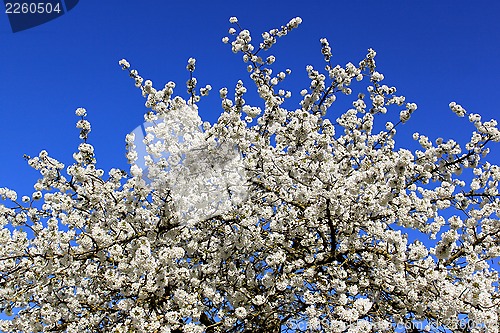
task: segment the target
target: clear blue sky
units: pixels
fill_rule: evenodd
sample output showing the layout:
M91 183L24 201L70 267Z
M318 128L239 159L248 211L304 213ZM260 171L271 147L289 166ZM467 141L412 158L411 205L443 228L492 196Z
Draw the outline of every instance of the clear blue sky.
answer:
M227 1L97 0L81 2L70 12L48 23L22 32L12 33L5 12L0 13L0 144L1 148L0 185L18 190L19 195L30 194L38 175L27 166L22 154L35 155L44 148L54 157L68 165L79 142L74 111L77 107L86 107L93 127L89 142L95 146L99 167L107 170L112 167L126 167L124 140L126 134L142 123L145 102L128 75L119 68L117 61L124 57L146 78L159 87L172 80L178 83L177 93L185 96L186 62L189 57L197 58L196 76L200 84L211 84L214 88L212 95L200 104L202 119L213 122L220 111L218 91L223 85L231 89L239 78L247 79L249 89L253 88L240 57L233 54L220 40L226 35L230 16L237 16L242 26L249 28L258 42L261 31L280 26L296 15L303 18L303 24L276 45L273 53L277 56L276 69L292 68L293 74L286 84L296 94L307 85L305 70L307 64L323 66L319 39L327 36L333 49L333 62L343 65L350 60L357 65L370 46L377 51L378 68L385 76L385 83L396 86L412 102L416 102L419 108L405 128L432 136L457 137L467 140L463 133L469 133L473 128L467 121L456 118L448 108L448 102L455 100L471 112L479 112L486 118L497 117L500 73L500 3L494 0L486 1L429 0L409 1ZM500 153L491 155L494 162L500 163ZM331 114L344 111L334 107Z

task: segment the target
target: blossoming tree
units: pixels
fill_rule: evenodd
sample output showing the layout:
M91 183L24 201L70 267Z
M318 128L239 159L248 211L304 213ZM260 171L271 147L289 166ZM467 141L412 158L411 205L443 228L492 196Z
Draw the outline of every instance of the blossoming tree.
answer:
M82 142L68 168L44 151L27 162L41 173L33 194L20 199L12 189L0 189L5 204L0 207L0 307L12 319L0 321L0 329L6 332L322 332L412 331L498 332L500 309L496 260L500 252L499 193L500 167L485 161L489 142L500 140L495 120L485 121L453 102L449 107L460 117L467 115L475 130L464 147L454 140L431 142L425 135L413 134L421 147L415 151L395 147L396 129L408 121L417 107L396 94L396 88L381 83L385 77L376 71L374 50L370 49L359 65L333 66L328 40L320 40L326 65L324 72L308 66L309 87L300 92L303 98L296 110L286 110L282 104L292 93L278 88L290 71L272 73L273 56L262 57L279 39L301 23L300 17L262 34L263 41L254 47L249 31L241 28L233 17L230 37L223 38L243 59L262 101L250 105L244 98L247 89L240 80L233 94L221 88L222 112L216 124L201 123L196 104L212 87L197 88L194 59L189 60L188 100L173 96L174 82L157 90L124 60L120 62L147 99L145 120L153 124L143 142L135 142L133 135L126 136L130 171L97 169L93 148L87 141L91 129L84 108L76 111ZM336 118L327 111L339 96L352 94L351 82L366 81L367 91L356 95L351 108ZM135 147L145 143L148 153L141 168ZM379 125L380 114L395 114L397 120ZM419 240L411 241L406 231L419 235Z

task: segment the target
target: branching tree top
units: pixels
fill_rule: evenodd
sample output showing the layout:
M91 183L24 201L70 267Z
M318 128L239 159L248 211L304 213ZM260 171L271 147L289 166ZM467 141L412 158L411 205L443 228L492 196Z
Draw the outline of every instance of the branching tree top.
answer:
M0 321L0 330L11 332L365 332L423 331L498 332L500 309L498 265L500 250L499 193L500 167L486 161L490 143L500 141L496 120L485 121L453 101L450 110L469 121L475 128L465 146L453 140L432 140L417 133L412 136L422 147L415 151L396 147L396 130L409 121L417 106L396 93L396 88L386 85L375 64L375 51L371 49L360 63L334 66L328 39L320 39L325 69L306 68L311 84L299 93L303 98L296 110L285 109L283 104L293 93L279 88L291 71L273 72L274 55L267 55L277 40L299 26L301 18L294 18L287 25L263 33L261 44L254 44L250 33L233 16L229 36L222 39L241 55L261 99L253 103L245 100L246 86L240 80L232 93L226 88L220 89L222 112L215 124L202 123L196 103L211 91L210 85L199 89L194 75L196 60L188 60L187 98L174 97L175 83L169 82L159 90L121 59L120 66L127 70L146 99L145 121L151 124L142 143L127 135L129 171L112 169L108 172L98 169L89 136L91 129L83 107L76 110L82 142L67 168L44 151L27 162L41 173L33 194L19 199L13 190L0 188L5 204L0 207L0 307L12 319ZM337 98L350 98L354 96L351 108L339 115L328 113ZM148 154L142 162L135 146L146 145ZM358 94L352 89L366 83Z

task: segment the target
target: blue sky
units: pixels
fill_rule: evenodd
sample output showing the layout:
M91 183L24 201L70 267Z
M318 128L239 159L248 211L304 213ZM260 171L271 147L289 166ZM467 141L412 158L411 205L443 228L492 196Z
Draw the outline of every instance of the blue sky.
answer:
M144 100L130 78L116 63L124 57L144 76L160 87L170 80L178 83L177 93L185 97L186 62L189 57L197 58L196 76L200 84L212 84L214 92L199 105L202 119L214 122L220 111L218 90L225 85L231 90L238 79L245 79L249 90L253 88L240 55L233 55L229 46L222 44L221 38L227 34L229 16L238 16L241 25L252 30L255 41L260 39L260 33L286 23L292 17L301 16L303 20L301 27L279 41L271 51L277 56L276 71L291 67L293 74L284 84L297 95L308 84L304 67L310 63L319 68L323 66L319 38L328 37L334 56L332 62L344 65L349 61L358 64L370 46L376 50L379 71L385 74L385 84L397 86L399 92L420 107L405 128L408 133L418 131L434 138L439 136L464 138L474 128L464 119L458 119L449 111L448 102L455 100L471 112L478 112L488 119L497 116L498 79L500 75L500 22L497 17L500 6L496 1L313 1L256 1L252 2L224 1L213 2L193 0L188 2L151 0L145 1L106 0L102 1L82 1L70 12L43 25L17 33L11 32L6 13L0 13L0 121L3 125L0 134L1 159L0 168L0 185L17 190L19 195L30 194L38 175L28 167L22 156L26 154L33 156L44 148L54 157L68 165L79 142L74 111L77 107L86 107L93 127L89 142L95 146L99 167L107 170L112 167L126 167L124 140L126 134L143 122ZM330 114L335 117L346 109L333 106ZM500 154L491 155L493 161L500 162ZM297 108L296 100L288 107Z

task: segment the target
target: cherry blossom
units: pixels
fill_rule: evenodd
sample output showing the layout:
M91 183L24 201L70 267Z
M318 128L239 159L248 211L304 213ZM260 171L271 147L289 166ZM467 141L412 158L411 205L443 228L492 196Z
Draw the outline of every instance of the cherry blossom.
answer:
M174 96L175 82L158 88L123 59L119 63L141 91L148 111L143 118L151 124L141 142L133 133L125 138L130 170L98 170L87 109L76 109L81 142L67 167L44 150L36 157L26 157L29 165L41 173L32 193L18 196L12 189L0 188L0 245L0 308L11 319L0 321L0 331L9 332L330 332L461 331L465 324L469 332L499 332L498 258L500 254L499 192L500 167L486 160L491 143L500 141L500 133L495 120L486 121L453 101L448 107L471 127L471 139L465 143L414 133L413 138L421 148L412 151L396 145L397 129L409 125L418 105L406 101L378 70L372 48L360 62L334 66L331 44L323 37L317 46L325 62L324 68L306 67L307 86L297 92L302 98L294 110L284 106L293 93L280 87L292 70L272 71L280 59L269 53L279 39L298 27L303 20L294 17L286 25L261 33L262 42L255 42L251 33L232 16L229 36L222 39L233 52L241 55L251 80L239 80L234 88L220 87L218 96L210 95L211 85L199 88L194 57L187 61L187 97ZM208 95L220 99L221 113L215 124L203 123L197 102ZM338 99L349 99L352 106L340 115L329 110ZM260 100L250 102L245 98L248 89L256 89ZM147 156L137 153L138 144L147 146Z

